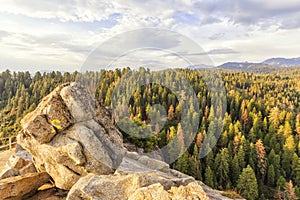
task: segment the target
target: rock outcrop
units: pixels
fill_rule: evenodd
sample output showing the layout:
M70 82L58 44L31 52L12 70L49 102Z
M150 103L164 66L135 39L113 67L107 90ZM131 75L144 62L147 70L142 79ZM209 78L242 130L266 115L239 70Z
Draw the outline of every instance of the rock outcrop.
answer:
M122 145L122 134L113 126L111 121L99 119L96 114L96 104L89 92L76 83L70 84L65 84L57 88L50 94L44 98L35 111L27 115L21 122L23 129L18 135L17 141L20 146L25 149L32 155L34 164L39 171L48 173L53 179L57 187L61 189L68 190L77 182L79 178L89 173L102 174L112 174L121 161L124 154L124 149ZM103 118L108 118L104 114ZM100 108L98 110L102 110L105 108Z
M129 144L124 145L122 135L115 125L107 109L97 104L89 92L77 83L67 83L57 88L40 102L36 110L26 116L21 122L23 128L18 135L17 140L18 147L16 154L12 156L5 169L0 174L0 199L18 199L28 197L32 199L66 199L70 200L83 199L104 199L134 200L139 199L158 200L209 199L200 184L191 177L169 168L168 164L162 161L142 155L142 151ZM54 187L36 190L46 182ZM129 152L128 149L135 149L139 152Z

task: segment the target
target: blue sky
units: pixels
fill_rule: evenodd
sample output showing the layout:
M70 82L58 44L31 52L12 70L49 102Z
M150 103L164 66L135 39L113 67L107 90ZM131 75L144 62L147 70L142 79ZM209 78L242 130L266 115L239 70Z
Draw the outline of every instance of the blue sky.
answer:
M61 1L8 0L1 2L0 13L0 72L5 69L18 70L53 70L70 71L79 70L92 50L102 43L109 40L115 36L132 30L151 27L173 31L196 42L209 56L213 64L218 65L228 61L241 61L258 62L271 57L300 57L300 2L296 0L280 0L276 1L244 0L235 1L227 0L206 0L196 1L192 0L140 1L136 0L118 1L102 1L66 0L62 5ZM122 43L122 48L126 49L136 42L140 46L146 45L152 42L167 43L166 50L175 51L181 40L167 39L151 35L146 31L144 36L135 40L131 39ZM132 58L127 60L126 65L143 65L139 53L135 54ZM184 54L200 55L200 53L190 51ZM152 55L153 62L158 62Z

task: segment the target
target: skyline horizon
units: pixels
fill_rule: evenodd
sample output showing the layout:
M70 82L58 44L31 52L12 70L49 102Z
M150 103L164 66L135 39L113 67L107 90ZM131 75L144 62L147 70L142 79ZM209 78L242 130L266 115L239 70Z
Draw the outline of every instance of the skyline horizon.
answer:
M242 61L233 60L229 60L223 63L216 65L217 64L213 65L198 64L182 66L167 67L161 70L170 69L185 69L195 67L197 67L193 69L202 69L213 68L217 68L225 64L234 63L241 63L258 64L262 64L277 67L283 67L281 66L272 65L264 63L262 63L270 59L291 59L289 60L296 59L300 59L300 55L299 57L289 57L291 58L283 57L273 57L267 58L259 62L258 61L240 60ZM4 72L4 71L8 70L11 72L25 72L27 71L31 73L40 72L46 72L46 73L59 71L59 72L63 73L67 72L72 73L76 71L79 72L83 72L79 68L71 70L61 70L57 68L59 67L54 67L54 69L47 69L31 70L25 69L27 70L16 70L0 66L0 73ZM106 70L123 69L128 67L132 70L137 69L143 67L147 69L152 69L144 65L127 66L123 65L125 66L101 66L100 65L99 70ZM284 66L287 67L299 67L297 66ZM52 67L54 66L50 66L48 67Z

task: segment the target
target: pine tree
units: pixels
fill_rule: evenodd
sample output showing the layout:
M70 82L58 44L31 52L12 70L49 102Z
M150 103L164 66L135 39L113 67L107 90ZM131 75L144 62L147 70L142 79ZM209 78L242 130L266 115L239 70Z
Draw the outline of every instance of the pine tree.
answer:
M266 175L267 164L265 159L266 151L265 153L265 148L263 144L261 139L260 139L256 142L255 146L256 148L257 160L259 171L263 179L264 179L265 173Z
M282 192L278 189L277 189L274 195L274 200L282 200L283 199L282 194Z
M285 185L286 185L286 181L284 177L282 176L280 176L279 179L278 179L276 184L278 189L281 190L279 189L284 189Z
M295 185L300 186L300 158L298 158L297 163L297 164L293 170L293 179L295 183Z
M294 188L294 189L296 196L296 198L297 196L299 200L300 198L300 188L296 185Z
M258 196L258 187L257 180L255 176L255 174L252 168L248 165L247 168L244 168L238 180L237 189L240 194L245 198L251 200L255 200Z
M173 105L170 105L168 112L168 120L171 120L169 121L173 120L174 116L174 110L175 110Z
M286 174L287 178L288 177L291 175L292 167L291 169L292 164L291 166L293 156L293 152L285 148L283 151L281 165Z
M201 148L202 144L202 141L203 137L201 132L200 131L197 135L196 144L198 148Z
M274 187L275 175L274 166L271 164L268 168L267 178L268 182L268 185L272 187L273 185Z
M226 184L229 180L229 162L228 164L229 157L228 150L227 148L223 148L220 153L218 153L215 159L215 165L214 163L215 169L215 171L219 187L220 186L222 186L222 189L224 189L226 188Z
M188 172L189 165L188 158L189 160L188 155L189 154L185 153L179 157L175 165L175 167L177 170L182 172L183 173L187 174Z
M184 132L182 128L181 123L179 123L178 126L177 133L177 137L180 150L181 153L183 153L185 146Z
M270 123L272 123L272 124L276 130L277 127L278 129L279 123L279 119L280 111L278 107L273 107L275 108L272 108L269 118L270 118Z
M233 185L236 185L241 172L241 169L239 163L238 157L239 156L235 155L231 163L231 173L230 173L232 178L231 178Z
M240 168L241 169L245 168L246 167L245 160L245 152L243 146L240 146L239 149L237 156Z
M214 188L214 176L213 172L209 166L206 168L205 175L205 184L213 188Z
M290 182L286 183L285 187L285 191L284 193L287 200L294 200L298 199L295 194L295 192L292 181L288 181Z

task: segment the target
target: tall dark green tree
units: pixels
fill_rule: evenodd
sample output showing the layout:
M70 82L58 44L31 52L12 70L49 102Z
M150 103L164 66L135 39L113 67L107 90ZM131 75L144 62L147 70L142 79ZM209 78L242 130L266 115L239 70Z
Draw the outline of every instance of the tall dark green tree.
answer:
M238 180L237 189L240 194L245 198L250 200L254 200L258 198L258 186L256 177L254 172L252 168L249 165L245 168L244 168Z
M214 174L210 167L207 167L206 171L205 172L205 183L209 186L213 188L214 188Z

